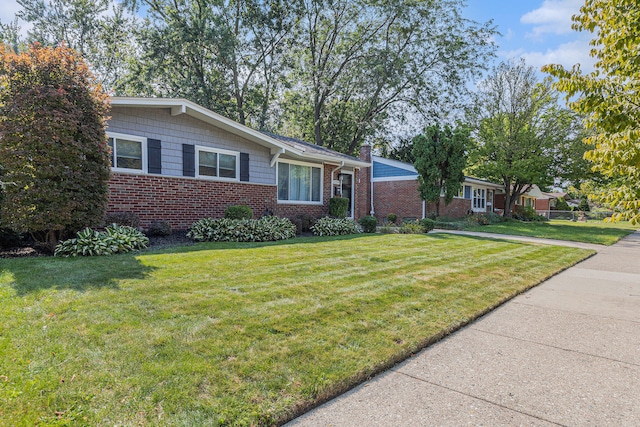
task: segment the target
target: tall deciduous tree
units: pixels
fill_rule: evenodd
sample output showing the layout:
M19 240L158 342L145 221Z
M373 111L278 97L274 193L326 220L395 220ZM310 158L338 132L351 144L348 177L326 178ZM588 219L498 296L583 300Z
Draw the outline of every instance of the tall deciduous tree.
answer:
M17 0L22 8L17 14L13 23L5 25L0 24L1 35L5 43L11 44L15 51L29 43L38 43L49 46L55 46L64 43L82 55L101 82L103 86L113 90L127 72L127 62L135 53L135 40L131 38L131 31L135 23L135 18L127 14L122 4L114 0L24 0ZM32 25L25 40L21 40L17 31L19 19Z
M187 98L235 120L261 129L267 127L272 107L286 67L284 56L292 37L293 27L297 21L297 2L281 0L187 0L176 2L172 0L129 0L133 6L140 4L148 8L145 28L141 32L143 53L125 90L129 92Z
M35 45L18 55L0 44L0 162L4 181L12 183L4 188L4 200L0 207L2 225L19 232L28 232L52 250L65 232L74 232L85 226L100 224L103 218L107 199L107 182L110 173L108 148L105 131L105 116L108 111L106 96L83 61L70 49L64 46L51 48Z
M640 223L640 57L638 53L640 46L640 17L637 0L587 0L574 20L573 28L578 31L588 31L593 33L591 56L597 59L592 73L584 74L578 64L568 71L559 65L549 65L542 69L559 79L554 85L565 93L570 107L586 117L584 124L595 133L585 140L595 148L585 155L594 164L594 168L610 180L600 193L595 194L596 198L617 211L615 219L628 219L635 223Z
M419 174L419 191L422 199L436 204L436 216L440 216L440 199L442 194L446 206L450 203L458 192L463 181L467 158L467 150L470 139L469 129L465 127L458 127L453 129L448 125L442 128L438 124L427 127L424 133L415 137L413 141L413 149L412 153L415 160L414 165Z
M559 153L569 133L566 128L568 121L567 116L569 112L560 108L557 103L557 97L548 79L541 82L537 79L535 69L526 65L524 60L501 63L495 68L490 76L481 83L476 101L474 115L477 125L477 147L472 156L473 174L503 184L506 198L504 216L510 217L516 200L534 185L545 187L551 185L558 172L558 161L562 161L563 153Z
M418 2L403 0L379 2L364 0L304 0L302 22L297 28L299 43L294 51L297 78L291 86L299 96L288 97L289 103L284 105L285 119L298 136L312 140L317 144L347 153L354 154L365 139L383 130L390 120L398 120L408 113L417 113L429 116L443 98L460 96L465 90L465 82L480 72L494 48L490 40L495 31L488 25L481 25L461 17L462 0L433 0Z

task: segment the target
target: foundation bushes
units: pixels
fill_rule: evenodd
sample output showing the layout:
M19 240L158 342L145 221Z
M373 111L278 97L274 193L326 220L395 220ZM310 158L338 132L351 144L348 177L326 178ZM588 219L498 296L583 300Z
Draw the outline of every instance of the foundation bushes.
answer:
M124 253L146 248L150 240L141 232L135 228L127 226L120 226L115 223L106 227L105 231L96 231L89 228L85 228L77 233L76 238L69 239L62 242L55 249L54 255L64 257L110 255L120 253Z
M329 216L335 218L346 218L349 205L349 199L340 197L334 197L329 200Z
M170 224L166 221L153 221L149 226L147 230L147 236L170 236L172 233L172 228Z
M376 232L377 224L377 219L373 216L366 216L362 218L361 218L359 222L361 226L364 233L374 233Z
M224 218L220 219L206 218L200 220L193 224L186 236L193 240L201 242L205 241L250 242L255 242L274 241L287 239L295 237L296 231L296 227L288 218L281 218L274 216L266 216L256 220L252 219L234 219Z
M420 222L416 221L412 221L408 222L404 222L402 226L399 229L399 233L402 234L422 234L426 232L425 228L424 228Z
M317 220L315 224L311 229L314 235L319 236L332 236L354 234L362 233L358 224L353 220L345 218L338 218L324 217Z
M253 212L250 206L242 205L231 205L226 208L224 214L224 218L239 220L249 219L253 219Z

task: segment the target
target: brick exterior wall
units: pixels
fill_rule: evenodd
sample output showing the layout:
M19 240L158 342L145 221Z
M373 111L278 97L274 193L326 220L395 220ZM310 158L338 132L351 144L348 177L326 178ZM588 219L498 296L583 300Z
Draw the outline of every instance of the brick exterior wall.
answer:
M472 201L468 199L454 198L449 205L445 205L443 197L440 201L440 216L454 219L459 218L463 218L468 214L472 207ZM428 203L427 208L427 216L431 213L436 213L435 204Z
M141 226L146 228L154 221L167 220L175 230L186 230L196 221L206 217L222 217L227 206L241 204L250 206L253 210L255 218L261 216L266 209L276 208L277 192L276 186L233 182L224 182L175 177L113 173L109 182L109 195L107 212L135 212L140 216Z
M174 230L186 230L196 221L206 217L223 218L224 211L228 206L241 204L251 206L256 218L262 216L266 209L277 216L292 218L305 214L317 218L327 216L329 200L332 194L331 173L337 166L324 165L323 204L319 205L301 204L277 204L277 186L246 183L214 181L190 178L131 174L113 172L109 184L108 213L121 212L135 212L140 216L141 226L146 228L154 221L168 221ZM355 170L354 179L355 209L358 210L359 173Z
M421 219L423 214L422 205L422 201L419 196L417 180L405 180L401 181L373 182L375 215L379 222L382 223L384 218L390 213L395 213L400 221L404 218L412 218ZM441 198L440 205L440 217L463 218L471 209L471 200L467 199L454 198L450 205L445 205L443 197ZM431 213L435 213L435 204L429 202L426 206L426 217Z
M422 218L422 201L419 196L417 180L405 180L401 181L373 182L373 191L375 215L379 223L382 223L384 218L390 213L396 214L399 220L406 218Z

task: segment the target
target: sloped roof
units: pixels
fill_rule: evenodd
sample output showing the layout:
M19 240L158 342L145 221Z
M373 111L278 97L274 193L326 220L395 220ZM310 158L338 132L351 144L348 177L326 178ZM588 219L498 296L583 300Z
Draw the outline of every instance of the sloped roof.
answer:
M340 153L330 149L295 138L279 135L264 131L262 133L270 137L288 145L294 149L299 150L314 156L329 156L349 164L361 167L367 167L372 165L355 157Z
M285 154L297 159L342 164L353 167L369 167L370 163L303 141L261 132L241 124L188 100L179 98L152 98L130 97L114 97L110 99L111 106L135 108L167 108L171 110L171 116L185 114L270 149L272 155Z

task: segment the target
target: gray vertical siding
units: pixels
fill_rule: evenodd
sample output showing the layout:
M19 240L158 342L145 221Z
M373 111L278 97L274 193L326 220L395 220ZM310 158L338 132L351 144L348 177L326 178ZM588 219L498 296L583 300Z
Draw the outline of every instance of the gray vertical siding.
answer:
M112 108L107 131L158 139L162 141L162 175L177 176L182 176L182 144L190 144L249 153L250 157L250 182L262 184L276 185L275 167L271 168L269 164L271 158L269 149L249 141L184 114L176 116L170 115L170 109L158 108L140 108L120 107L116 106Z

